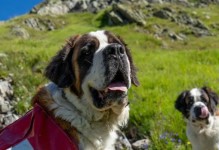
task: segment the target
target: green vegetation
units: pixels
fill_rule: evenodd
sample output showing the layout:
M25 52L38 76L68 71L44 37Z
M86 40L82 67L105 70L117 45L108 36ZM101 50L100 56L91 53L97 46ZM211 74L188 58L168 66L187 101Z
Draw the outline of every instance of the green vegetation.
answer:
M4 57L0 56L0 77L5 77L12 76L13 80L13 85L16 99L20 100L16 108L17 112L22 114L31 108L30 103L31 98L39 86L49 81L43 77L43 71L49 60L61 47L70 36L94 30L103 29L109 30L121 36L126 42L130 48L134 57L134 61L138 69L138 75L141 85L138 87L132 87L129 94L129 98L131 102L130 124L128 128L137 127L138 131L138 136L142 138L147 135L152 141L152 145L151 149L155 150L180 149L178 150L191 149L189 142L186 137L185 132L185 125L182 116L175 110L174 105L175 99L181 91L195 87L209 86L219 93L219 50L219 39L217 35L208 37L198 38L189 35L185 41L172 41L168 38L158 39L151 34L142 31L146 31L150 32L152 26L155 22L163 26L170 26L177 30L179 27L170 22L155 18L148 20L146 27L140 27L134 24L122 26L105 26L100 22L102 17L104 17L103 13L97 16L86 13L75 13L57 17L47 17L57 22L64 21L65 25L61 26L57 29L53 31L38 31L25 27L22 23L25 18L40 16L29 15L23 16L12 20L4 24L0 25L0 53L4 53L8 56ZM30 34L31 38L26 40L11 35L10 29L14 24L19 24L27 29ZM209 25L219 19L217 14L212 16L213 20L207 20ZM203 11L208 8L199 8L198 13ZM219 10L212 6L214 12ZM215 29L214 34L219 32ZM216 14L211 11L208 13Z

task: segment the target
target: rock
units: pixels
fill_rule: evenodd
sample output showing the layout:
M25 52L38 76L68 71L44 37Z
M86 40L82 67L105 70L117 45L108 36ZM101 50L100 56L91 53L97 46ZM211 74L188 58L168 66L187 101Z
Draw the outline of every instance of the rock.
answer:
M89 0L61 0L53 1L49 0L44 2L39 5L34 7L30 12L30 13L34 13L42 15L62 15L71 12L76 12L80 11L81 12L86 11L94 13L100 10L101 9L108 7L111 3L113 1L105 1L99 0L95 1Z
M213 34L208 30L198 28L194 27L192 27L191 30L192 30L191 33L192 34L197 37L209 36L213 36Z
M4 53L0 53L0 58L6 58L7 56L8 55Z
M46 29L45 25L42 24L42 22L39 22L41 21L37 18L29 18L25 20L24 23L26 25L30 28L32 28L36 30L40 30L45 31Z
M162 19L169 19L173 17L172 11L173 12L170 8L163 8L163 9L156 11L153 13L154 16Z
M164 2L161 0L147 0L148 3L157 3L162 4Z
M8 78L4 79L0 79L0 129L4 127L18 119L18 115L15 113L13 109L15 104L13 97L13 91L11 83L12 85L12 80L11 78Z
M118 131L117 134L118 134L118 138L115 145L115 150L132 150L131 144L129 142L125 135L122 131Z
M208 5L213 3L218 4L219 2L219 0L200 0L199 3L202 3Z
M113 5L114 4L124 4L126 3L133 4L133 3L142 5L147 3L147 1L145 0L54 0L47 0L36 6L29 12L32 13L43 15L62 15L67 13L76 12L87 12L96 13L103 9L104 9Z
M0 114L0 129L3 128L17 120L19 117L19 116L10 112L8 114L4 115Z
M23 21L25 22L22 22L30 28L41 31L47 31L45 30L49 31L57 29L56 28L55 24L49 19L45 19L33 18L29 18Z
M7 101L5 101L1 96L0 99L0 113L6 113L10 111L11 109L10 103Z
M10 81L8 81L9 79L8 80L4 80L0 79L0 97L5 100L10 100L13 96L13 91Z
M196 36L198 37L205 36L212 36L212 34L208 28L208 27L203 24L205 23L203 23L198 19L192 17L185 12L179 12L179 15L177 16L175 21L180 24L183 24L189 26L192 31L191 33Z
M12 35L14 35L21 38L26 39L28 39L30 36L26 29L23 28L19 26L14 26L11 30Z
M195 27L207 30L209 29L199 20L190 16L191 15L187 15L189 14L185 12L179 12L179 13L176 18L176 22L179 23L192 26Z
M108 14L109 25L118 25L130 23L137 23L138 25L142 25L142 26L146 25L145 18L142 12L136 8L132 8L127 6L128 5L120 4L114 4L112 9Z
M123 19L118 15L120 14L118 14L113 11L112 11L108 13L109 23L109 25L120 25L124 24L124 23Z
M139 140L133 143L132 144L133 149L136 150L148 150L150 146L151 141L147 138L148 139L145 139Z
M43 6L45 7L41 7L38 11L35 7L34 10L31 11L34 12L34 11L38 13L36 14L43 15L61 15L65 14L69 12L69 8L60 1L57 1L59 2L53 4L49 3L46 5Z

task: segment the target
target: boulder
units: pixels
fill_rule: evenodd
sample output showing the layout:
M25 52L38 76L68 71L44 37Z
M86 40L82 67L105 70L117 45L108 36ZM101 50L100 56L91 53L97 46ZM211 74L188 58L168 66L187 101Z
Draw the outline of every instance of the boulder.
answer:
M54 1L50 0L48 0L36 6L30 11L30 13L34 13L42 15L62 15L71 12L86 11L94 13L99 11L100 10L110 6L114 1L115 0L105 0L107 1L99 0L95 0L97 1L91 0L58 0ZM121 0L117 0L119 1Z
M132 147L130 143L125 135L122 131L118 131L117 134L118 134L118 138L115 145L115 150L132 150Z
M132 142L132 146L134 150L148 150L150 146L151 142L148 138L146 139L142 139L137 141L133 143Z
M167 7L163 8L160 10L155 11L153 14L153 16L163 19L169 19L173 18L173 14L171 13L174 11L169 8L165 8Z
M142 26L146 25L145 17L143 13L138 9L133 7L128 6L124 4L114 4L111 11L109 12L108 13L108 19L109 25L117 25L131 23L137 23L138 25L142 25Z
M12 85L11 86L12 81L11 78L6 78L8 79L0 79L0 129L8 125L18 119L18 115L14 112L13 92Z
M30 36L27 30L26 29L19 26L14 26L13 28L12 26L11 33L11 34L17 37L23 38L24 39L28 39Z
M24 21L23 23L30 28L41 31L48 31L55 30L56 28L56 26L54 22L49 19L44 18L46 19L33 18L29 18L25 20Z

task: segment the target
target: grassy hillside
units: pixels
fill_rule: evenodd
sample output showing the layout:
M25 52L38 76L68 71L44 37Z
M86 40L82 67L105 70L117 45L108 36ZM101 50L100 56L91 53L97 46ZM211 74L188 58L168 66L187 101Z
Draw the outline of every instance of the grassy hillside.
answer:
M191 149L191 146L185 135L185 125L181 116L174 108L174 102L177 96L181 91L195 87L209 86L219 93L219 45L218 30L214 29L215 35L206 37L198 38L189 35L185 41L173 41L166 37L162 39L158 39L151 34L151 26L154 24L170 27L176 30L181 28L171 22L156 18L147 21L147 25L142 27L132 24L121 26L106 26L102 28L113 32L121 36L126 42L130 48L134 57L134 61L138 68L138 75L141 85L138 87L132 87L129 94L131 113L129 129L137 128L138 133L137 138L149 137L152 141L152 145L151 149L155 150L178 149ZM94 20L99 17L95 15L84 13L76 13L64 16L54 17L44 16L44 18L48 18L58 23L64 20L65 24L53 31L38 31L24 26L23 22L26 18L35 17L40 17L35 15L28 15L13 19L6 23L0 25L0 53L6 54L6 56L0 56L0 77L5 77L12 76L15 94L14 98L18 100L18 104L16 108L17 112L22 114L30 108L30 100L37 88L48 81L42 75L43 71L49 60L61 47L70 36L90 31L99 29L97 25L99 20ZM219 20L218 11L218 6L210 6L206 8L200 8L196 10L202 17L202 12L208 12L212 18L205 20L209 25L215 23ZM11 28L18 24L25 28L30 34L31 38L27 39L16 37L11 34ZM192 9L188 9L187 12L192 12ZM144 32L146 30L149 32Z

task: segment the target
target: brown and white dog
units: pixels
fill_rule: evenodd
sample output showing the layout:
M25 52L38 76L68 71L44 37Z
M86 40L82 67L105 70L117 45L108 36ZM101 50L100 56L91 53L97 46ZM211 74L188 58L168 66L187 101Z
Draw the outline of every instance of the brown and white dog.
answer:
M183 115L187 124L186 132L187 136L190 141L192 145L193 150L219 150L219 116L216 115L216 105L218 104L219 98L216 93L211 90L210 88L204 87L200 89L198 88L194 88L190 90L183 91L178 97L175 104L175 108L180 111Z
M127 94L132 83L138 87L139 83L136 76L136 70L129 50L121 38L107 31L96 31L70 38L66 45L57 54L50 62L45 71L45 76L52 81L40 89L33 99L33 103L38 103L55 117L57 123L68 133L70 137L76 137L79 144L79 149L88 150L113 150L115 142L117 138L117 133L118 127L126 124L129 116L129 110Z

